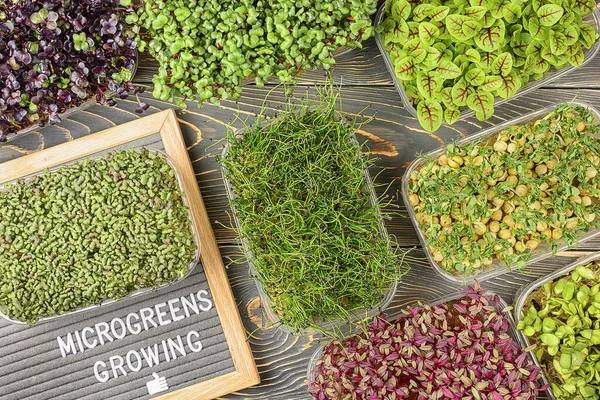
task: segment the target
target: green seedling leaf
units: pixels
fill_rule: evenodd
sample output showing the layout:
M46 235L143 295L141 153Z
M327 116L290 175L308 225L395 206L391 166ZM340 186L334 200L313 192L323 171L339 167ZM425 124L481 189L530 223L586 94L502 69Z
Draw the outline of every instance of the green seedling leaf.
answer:
M414 81L407 81L403 82L406 95L411 103L412 104L416 104L416 102L418 102L420 98L418 90Z
M546 61L551 65L556 65L558 62L557 56L548 48L544 47L541 53L541 55L542 59Z
M427 49L427 54L426 58L423 63L427 65L436 66L440 59L442 53L437 47L431 46Z
M479 6L476 6L472 7L468 7L464 9L463 15L467 17L472 18L476 20L479 20L483 18L488 10L486 7Z
M405 0L396 0L392 3L391 10L391 14L396 21L401 20L406 20L409 18L411 11L411 6L409 2Z
M461 75L462 71L457 65L452 62L447 60L442 60L436 70L436 72L439 76L444 79L453 79Z
M439 32L438 28L430 22L421 22L419 26L419 36L422 42L429 45L434 41Z
M521 81L518 75L513 72L507 76L501 76L501 82L500 86L496 91L497 95L505 99L511 98L521 87Z
M432 100L424 100L419 103L417 107L417 113L419 121L421 125L426 131L431 132L435 132L441 125L443 121L443 116L444 114L443 109L439 102Z
M503 83L504 82L502 77L497 75L494 75L490 76L485 76L483 84L480 85L480 89L491 93L497 90L501 87L502 87Z
M503 6L503 1L494 1L494 3L490 9L489 8L490 15L497 19L503 18L502 10Z
M447 6L438 6L431 10L430 17L432 21L444 21L451 9Z
M515 55L522 57L526 57L526 50L529 45L532 41L531 35L527 33L519 33L513 37L510 42L511 47Z
M538 42L532 42L528 47L526 51L526 54L527 56L532 55L541 55L542 49L543 49L542 45Z
M420 63L425 60L428 53L428 45L419 39L418 38L409 41L404 45L403 50L414 58L416 63Z
M498 55L491 65L491 72L496 75L506 76L511 72L513 65L513 57L509 52L505 52Z
M441 94L441 99L443 104L447 109L450 108L455 108L456 106L454 103L452 96L452 88L450 87L446 87L442 89Z
M469 40L463 32L462 27L465 21L469 20L469 18L462 15L456 14L451 14L446 17L446 26L451 36L456 40L460 41L464 41Z
M564 28L563 34L565 37L565 42L567 46L571 46L578 42L580 30L577 26L571 25L566 25Z
M497 20L496 18L492 16L489 10L479 22L481 23L484 28L488 28L496 24Z
M572 4L573 10L574 11L578 13L580 15L585 16L591 14L596 6L596 1L594 0L574 0Z
M554 33L554 35L550 36L549 40L549 44L550 50L553 54L557 56L565 53L568 47L567 40L566 36L559 32Z
M460 117L460 111L457 109L453 109L447 108L444 112L444 117L446 121L449 125L453 125Z
M528 27L531 35L533 39L539 41L548 40L549 36L550 29L545 27L541 25L539 19L533 17L529 22Z
M464 36L468 39L466 40L473 38L481 29L481 24L476 21L472 20L466 20L462 25L462 29Z
M484 71L479 68L476 67L471 69L465 74L465 78L467 82L469 82L470 85L475 86L480 86L484 81L486 76Z
M421 21L426 18L430 16L432 14L435 7L434 5L427 3L422 3L415 7L413 11L413 15L412 19L415 21Z
M444 41L452 39L451 38L450 34L448 31L447 27L445 23L445 20L442 20L438 21L433 21L433 24L437 27L439 32L438 37L439 40L444 40Z
M473 7L483 7L487 9L488 9L492 6L493 2L492 0L469 0L469 4ZM463 2L461 0L459 4L463 4Z
M470 94L467 100L467 106L475 112L478 119L483 121L487 119L493 115L494 109L494 98L491 93L482 91L478 91Z
M478 63L481 61L481 56L479 52L475 49L471 48L465 52L465 54L470 62L477 64Z
M417 71L416 62L412 56L408 56L402 59L398 59L395 65L395 71L398 78L402 80L410 80L415 79Z
M598 33L591 25L583 24L580 28L580 35L579 40L584 47L589 49L598 39Z
M467 99L469 92L467 83L465 79L461 78L452 88L451 93L455 106L465 106L467 103Z
M409 30L408 40L412 40L420 38L419 37L419 24L420 23L411 21L407 23Z
M563 16L564 10L561 6L554 4L547 4L542 6L536 11L540 21L540 25L548 27L556 24L560 19Z
M569 56L569 62L573 67L577 67L581 65L583 62L585 57L581 45L577 44L576 45L570 46L567 51L567 53Z
M492 64L495 58L493 54L488 52L485 52L481 53L481 60L479 66L481 68L485 71L490 71L491 69Z
M487 52L492 52L500 48L501 44L504 39L505 30L504 29L504 25L495 25L488 28L485 28L480 31L475 38L475 42L479 48Z
M506 22L511 24L517 22L520 18L522 14L522 9L518 4L512 3L508 3L502 6L502 16Z
M419 73L417 76L417 87L419 92L424 99L429 100L436 100L441 99L441 83L434 75L430 75L423 73Z

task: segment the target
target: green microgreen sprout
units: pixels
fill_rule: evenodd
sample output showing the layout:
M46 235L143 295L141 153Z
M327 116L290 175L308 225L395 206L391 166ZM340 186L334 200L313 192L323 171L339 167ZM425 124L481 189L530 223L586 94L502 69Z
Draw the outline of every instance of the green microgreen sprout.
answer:
M310 327L319 329L319 324L328 320L348 321L351 310L373 308L380 304L385 294L407 269L401 252L397 250L385 232L380 209L384 204L382 198L375 199L364 172L375 163L372 158L361 153L361 147L353 136L361 124L346 119L336 106L342 102L332 84L321 89L317 101L306 98L294 105L291 98L277 117L264 124L264 113L240 135L229 131L226 139L229 147L227 153L218 159L235 195L231 205L239 221L239 235L247 244L247 256L281 324L295 331Z
M141 288L156 287L184 277L195 259L196 248L190 227L188 208L184 203L175 170L156 151L117 150L97 158L89 158L31 178L6 185L0 192L0 276L0 312L12 319L32 324L41 318L60 315L110 299L117 300Z
M558 400L569 400L598 399L600 395L600 281L599 277L600 267L597 261L590 264L577 266L568 274L544 285L529 295L525 304L518 327L537 347L535 354L550 383L553 395Z
M432 257L444 270L461 275L470 275L491 268L497 259L509 266L515 264L521 268L531 255L543 242L556 249L559 239L564 239L570 247L576 244L579 231L586 232L600 224L600 178L597 173L600 163L600 141L594 137L600 130L592 112L582 107L563 104L543 118L507 128L485 141L473 141L463 145L450 144L444 153L436 159L429 157L421 168L411 172L408 199L426 239Z

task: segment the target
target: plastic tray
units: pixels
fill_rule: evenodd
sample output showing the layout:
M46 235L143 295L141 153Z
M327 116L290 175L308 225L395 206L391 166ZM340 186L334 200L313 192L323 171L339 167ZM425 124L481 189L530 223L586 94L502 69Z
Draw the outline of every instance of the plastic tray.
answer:
M361 309L350 310L350 321L345 321L327 320L317 325L325 331L329 331L340 328L350 322L354 322L369 318L377 314L389 306L395 295L398 282L394 282L384 294L381 304L377 307L369 310ZM265 314L271 325L275 326L290 334L295 334L298 332L293 331L286 326L282 324L273 310L271 300L267 295L261 282L257 278L253 278L255 282ZM223 176L224 184L229 202L232 209L232 218L237 232L241 232L241 227L234 203L235 194L231 183L228 177L227 169L223 167ZM255 269L253 263L253 257L246 240L242 237L239 238L244 252L247 255L250 275L255 276ZM377 198L369 172L365 169L365 178L370 194L371 204L376 204ZM380 219L380 234L388 240L388 235L382 217ZM227 142L222 153L223 159L227 156L230 146ZM300 332L308 335L316 332L316 329L308 328ZM236 132L236 136L243 136L243 132L249 128L244 128ZM378 207L378 213L381 217L381 212Z
M62 314L38 319L35 324L47 321L90 310L106 305L148 293L159 288L165 287L181 281L190 276L198 263L200 258L200 238L193 222L193 216L190 210L188 200L184 190L183 182L183 178L173 162L169 156L161 150L153 149L147 149L149 151L158 153L174 170L179 186L180 191L183 195L181 198L188 211L188 218L190 225L190 231L196 246L196 252L186 275L179 279L171 282L159 285L157 288L143 288L135 291L117 300L109 299L102 301L101 303L78 309ZM83 157L54 167L48 170L43 171L25 176L2 184L0 184L0 192L6 191L6 186L22 181L27 181L36 176L41 176L47 171L51 173L56 171L64 167L85 159L90 158L96 159L115 150L108 150L87 157ZM4 314L0 308L0 317L12 323L17 324L26 325L28 323L12 319ZM144 145L131 150L136 150L145 149Z
M433 258L425 236L416 218L414 209L408 200L409 191L408 186L411 173L427 163L426 158L430 157L435 158L446 152L447 145L441 148L428 153L412 162L405 173L402 180L402 194L404 203L422 246L432 266L445 278L456 283L473 284L475 280L482 281L510 272L510 270L517 269L516 263L509 266L497 260L490 266L475 274L465 275L458 272L449 272L440 267ZM482 142L488 140L496 135L501 131L511 126L526 123L544 116L554 110L557 105L556 104L506 122L455 142L456 146L472 142ZM552 248L543 242L538 248L531 252L531 256L526 265L532 264L552 256ZM600 235L600 230L592 229L588 232L579 232L578 237L578 244ZM570 103L587 108L593 112L596 117L596 123L600 123L600 112L591 105L577 102ZM570 248L564 240L559 240L557 251L563 251Z
M86 109L92 106L97 104L97 102L94 95L91 95L88 99L78 106L69 108L64 112L59 114L59 117L62 119L66 118L78 112ZM37 123L26 127L20 130L13 134L9 134L7 138L9 143L13 139L17 137L22 136L26 134L43 128L49 124L41 126ZM131 70L132 80L135 75L137 71L139 62L139 54L137 50L133 52L135 60L132 72ZM112 92L108 92L109 95ZM0 147L2 144L0 142Z
M516 328L516 324L510 311L504 311L503 313L510 325L507 333L522 349L527 348L521 334ZM314 381L318 367L317 363L323 352L324 346L320 346L313 354L309 362L307 370L307 378L309 382ZM427 304L434 306L450 302L464 297L459 293L458 293L444 297ZM388 320L394 321L405 315L401 311L397 311L392 314L387 316ZM500 297L500 311L506 309L509 305ZM532 351L528 352L530 360L538 364ZM494 292L487 289L486 296L495 296ZM410 308L419 307L416 305ZM355 333L361 333L360 331Z
M523 95L548 84L562 77L576 69L570 64L558 70L553 67L545 74L543 78L537 81L532 79L522 88L518 90L514 96L508 99L497 97L494 100L495 107L515 99ZM407 111L416 118L417 116L417 111L410 101L406 93L403 85L396 75L394 65L378 31L376 34L376 42L397 90ZM589 49L582 48L584 55L584 60L580 66L581 67L589 63L597 54L600 49L600 39ZM600 30L600 12L598 8L595 8L593 13L583 18L583 22L592 25L598 33ZM382 5L375 17L375 26L377 27L385 20L385 5ZM459 120L467 119L475 115L474 111L467 108L462 108Z
M517 324L521 321L521 314L530 294L545 284L567 275L576 268L581 265L586 265L600 258L600 254L593 254L595 255L580 258L576 261L563 267L556 271L529 284L520 289L517 293L514 308L514 319ZM519 332L522 341L527 348L531 345L527 336L526 336L521 332ZM547 392L550 399L555 400L555 397L550 387ZM536 365L540 366L538 359L533 352L531 352ZM542 375L545 383L550 383L544 373Z

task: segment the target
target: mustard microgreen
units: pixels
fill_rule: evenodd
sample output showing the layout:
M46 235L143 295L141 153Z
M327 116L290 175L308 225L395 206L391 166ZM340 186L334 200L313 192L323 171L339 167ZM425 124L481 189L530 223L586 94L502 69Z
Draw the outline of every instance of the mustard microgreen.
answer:
M583 48L590 48L600 37L594 27L583 22L583 18L594 11L595 0L484 0L474 1L460 0L446 1L440 0L428 1L386 0L386 18L380 26L382 39L394 65L396 76L400 79L424 129L434 131L440 127L444 119L450 124L457 120L466 106L473 111L478 119L485 120L494 114L494 97L510 98L531 80L539 80L552 68L560 69L569 64L578 67L584 60ZM465 94L457 98L444 97L444 88L450 88L453 94L455 90ZM421 90L423 79L435 83L434 90Z
M240 223L239 235L248 243L248 256L277 316L283 325L293 330L314 327L326 320L347 320L350 310L378 306L392 283L398 280L406 266L382 230L382 217L379 211L381 200L373 202L364 171L374 164L372 158L361 154L361 146L352 138L361 125L347 119L336 109L338 96L330 86L322 90L318 100L302 99L299 106L289 101L277 118L264 125L260 119L238 136L231 131L227 136L229 151L219 161L232 186L234 197L232 205Z
M475 141L459 146L451 144L440 157L427 159L425 165L410 174L408 199L425 237L433 258L444 270L468 275L490 268L496 259L522 267L542 241L553 246L563 237L570 246L576 243L578 233L600 226L600 178L597 173L600 166L600 141L592 136L600 133L600 125L594 124L595 116L583 107L564 104L543 118L507 128L485 141ZM472 93L466 102L478 102L479 93Z

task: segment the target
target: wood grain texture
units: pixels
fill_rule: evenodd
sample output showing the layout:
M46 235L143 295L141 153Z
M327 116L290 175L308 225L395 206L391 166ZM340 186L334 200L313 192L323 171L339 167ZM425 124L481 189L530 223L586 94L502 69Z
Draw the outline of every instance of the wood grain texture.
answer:
M407 249L417 246L411 253L411 270L402 280L395 298L390 308L394 310L423 301L429 301L455 292L460 286L441 279L424 258L415 233L399 195L401 175L417 153L429 151L458 138L464 137L551 104L576 98L600 108L600 57L596 57L590 64L553 83L551 88L540 89L497 108L495 116L490 121L482 122L472 119L461 121L451 127L443 127L435 135L426 133L405 109L373 40L368 40L363 50L355 50L339 58L333 76L343 84L344 114L362 121L373 115L373 121L363 127L357 136L377 159L377 167L370 171L376 179L378 193L382 194L387 186L391 202L386 211L390 218L385 222L389 232L396 237L399 246ZM258 88L252 85L244 87L244 95L236 102L224 102L221 108L207 105L200 109L190 102L188 109L177 113L188 152L227 273L261 377L261 384L226 397L232 399L292 400L307 399L305 380L308 360L323 339L315 336L297 337L287 335L277 328L269 326L260 306L257 290L237 245L235 233L231 229L229 210L220 170L214 158L221 150L221 140L227 130L241 128L244 120L251 122L272 87ZM15 139L6 145L0 146L0 161L12 159L116 125L140 118L135 113L135 101L123 100L116 108L92 107L65 120L60 126L47 127L35 133ZM600 250L600 239L582 245L583 252L569 252L529 267L525 271L508 273L485 283L508 302L512 301L518 288L571 261L576 257ZM315 95L311 85L323 81L324 70L315 70L303 74L298 82L306 87L296 88L296 95ZM152 60L144 58L135 80L142 85L148 84L156 68ZM284 103L285 98L280 89L274 89L266 103L267 112L273 116ZM144 94L142 99L151 105L148 115L173 106Z

